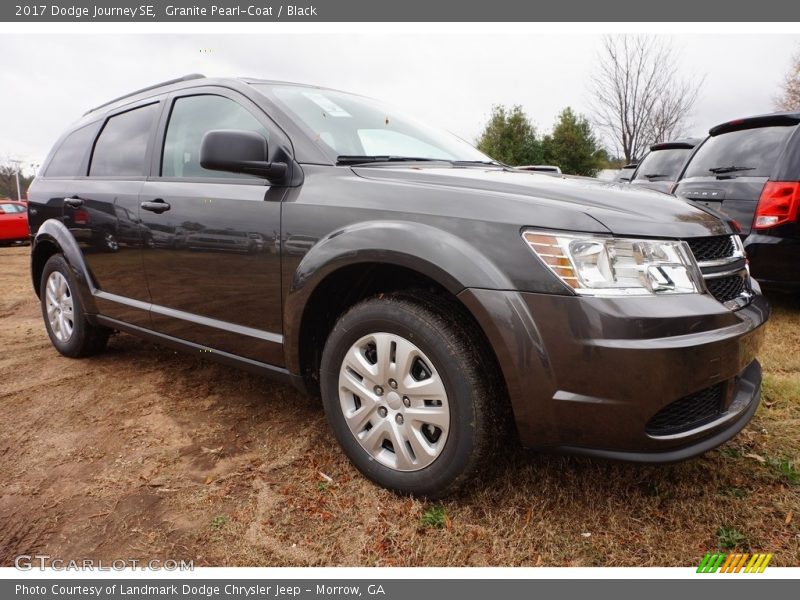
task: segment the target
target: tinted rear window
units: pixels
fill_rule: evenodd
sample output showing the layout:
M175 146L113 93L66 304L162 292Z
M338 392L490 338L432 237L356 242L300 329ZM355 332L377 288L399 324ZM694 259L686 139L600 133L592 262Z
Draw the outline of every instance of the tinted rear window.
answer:
M752 176L769 177L774 170L785 140L794 130L794 126L772 126L734 131L711 137L698 149L686 170L685 177L713 176L711 169L734 167L742 168L725 175L733 176Z
M146 173L145 160L147 148L152 126L156 115L157 104L152 104L113 116L107 121L95 145L89 172L90 176L140 176Z
M637 180L669 180L674 181L679 174L681 168L689 156L692 150L687 148L673 148L669 149L658 150L650 152L642 161L634 179Z
M59 146L46 169L45 177L72 177L86 174L80 170L84 158L89 150L92 141L99 125L95 123L76 130L68 135Z

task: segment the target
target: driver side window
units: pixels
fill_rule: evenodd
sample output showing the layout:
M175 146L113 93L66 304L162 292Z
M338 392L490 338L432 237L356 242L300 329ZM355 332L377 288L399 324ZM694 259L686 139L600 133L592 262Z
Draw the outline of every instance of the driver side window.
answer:
M161 177L190 178L206 177L213 178L240 178L253 176L204 169L200 164L200 147L202 139L206 132L213 130L227 129L244 130L256 132L268 139L268 132L248 110L226 97L214 95L198 95L179 98L175 100L170 116L164 143L161 167Z

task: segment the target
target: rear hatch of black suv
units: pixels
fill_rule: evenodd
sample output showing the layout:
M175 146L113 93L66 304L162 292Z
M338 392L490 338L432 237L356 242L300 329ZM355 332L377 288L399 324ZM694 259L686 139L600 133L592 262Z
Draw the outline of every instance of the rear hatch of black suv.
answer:
M800 200L800 113L776 113L728 122L711 129L708 138L692 156L675 190L677 196L706 205L735 220L741 229L752 275L764 285L792 290L800 289L800 223L798 217Z
M679 197L706 205L734 219L740 227L743 235L749 234L756 220L757 210L760 218L756 224L757 229L767 228L781 217L781 208L791 208L775 202L775 198L795 194L800 185L800 138L797 125L800 121L800 113L777 113L728 122L712 128L707 139L696 151L686 166L674 193Z

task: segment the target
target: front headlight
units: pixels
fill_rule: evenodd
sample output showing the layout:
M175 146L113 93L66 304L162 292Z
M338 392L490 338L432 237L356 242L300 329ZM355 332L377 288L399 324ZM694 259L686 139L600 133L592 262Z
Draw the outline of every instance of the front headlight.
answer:
M686 242L674 240L655 240L605 237L589 235L524 230L522 234L523 239L538 258L566 284L578 294L600 296L682 294L699 293L703 290L702 277Z

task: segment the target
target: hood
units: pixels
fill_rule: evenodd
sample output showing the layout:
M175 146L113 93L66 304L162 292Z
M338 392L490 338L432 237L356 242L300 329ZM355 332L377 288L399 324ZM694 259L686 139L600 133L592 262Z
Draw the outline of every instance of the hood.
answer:
M536 225L536 207L558 208L573 213L580 212L596 220L611 232L619 235L680 238L732 234L727 224L699 207L664 193L643 189L639 186L622 185L589 178L561 178L529 172L518 172L496 168L429 167L420 162L413 165L367 166L353 167L353 171L361 178L419 184L433 187L460 188L481 191L491 197L491 206L504 198L510 203L518 205L520 225Z

